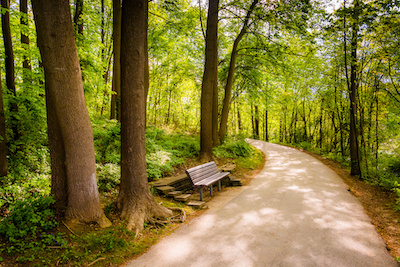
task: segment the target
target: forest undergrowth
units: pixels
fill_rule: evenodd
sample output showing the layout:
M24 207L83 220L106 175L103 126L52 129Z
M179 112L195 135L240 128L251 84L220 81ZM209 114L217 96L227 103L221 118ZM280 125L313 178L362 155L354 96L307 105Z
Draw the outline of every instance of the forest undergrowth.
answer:
M94 138L96 154L98 186L103 208L107 217L113 222L113 226L102 230L95 224L76 224L72 226L54 213L53 205L54 201L50 194L50 162L48 148L30 148L33 152L31 161L37 164L17 164L19 170L11 173L1 181L0 194L0 266L108 266L117 265L143 252L163 236L172 232L180 225L179 220L173 220L169 223L150 222L146 224L143 233L137 236L132 232L126 230L124 222L120 220L115 204L118 194L120 178L120 126L117 122L100 120L93 123ZM200 164L197 160L200 149L198 136L184 133L177 133L154 127L148 127L146 131L146 151L148 179L150 183L164 177L182 173L185 169ZM216 163L235 162L237 166L237 175L244 177L253 170L262 166L263 158L261 153L253 148L241 138L230 138L214 150ZM181 211L188 220L202 211L193 209L184 204L159 196L152 188L151 190L157 201L166 207ZM180 217L179 211L174 217Z

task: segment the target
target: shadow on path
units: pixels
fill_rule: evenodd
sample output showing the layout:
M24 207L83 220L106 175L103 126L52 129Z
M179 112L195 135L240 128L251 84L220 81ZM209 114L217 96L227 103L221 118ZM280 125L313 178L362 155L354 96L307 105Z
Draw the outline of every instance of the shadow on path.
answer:
M266 166L252 181L246 189L220 208L211 210L180 228L154 246L145 254L130 263L126 266L282 266L399 266L388 252L382 240L358 201L347 191L347 187L333 171L311 156L291 148L254 140L248 141L266 154Z

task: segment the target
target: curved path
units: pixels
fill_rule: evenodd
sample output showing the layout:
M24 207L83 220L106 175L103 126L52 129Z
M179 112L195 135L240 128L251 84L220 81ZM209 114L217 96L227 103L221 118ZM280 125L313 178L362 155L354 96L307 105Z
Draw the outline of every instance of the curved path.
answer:
M384 243L356 198L347 191L347 187L336 173L311 156L291 148L254 140L248 140L251 144L263 151L267 159L265 167L244 190L220 207L211 209L204 214L186 224L151 248L147 253L126 265L135 267L144 266L152 267L165 266L179 267L184 266L238 266L242 267L259 266L286 266L290 267L303 266L336 266L340 267L351 266L379 266L386 267L398 265L387 251Z

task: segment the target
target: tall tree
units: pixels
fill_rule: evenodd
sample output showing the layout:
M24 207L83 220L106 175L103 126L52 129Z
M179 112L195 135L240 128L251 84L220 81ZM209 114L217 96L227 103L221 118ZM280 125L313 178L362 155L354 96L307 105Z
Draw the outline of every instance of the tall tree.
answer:
M57 1L33 0L32 3L36 27L38 44L41 54L45 75L46 90L48 102L49 141L52 152L50 156L58 155L58 159L51 162L58 164L51 169L63 172L59 178L57 171L52 172L53 185L63 179L56 189L64 192L52 192L55 194L66 195L65 217L70 218L75 218L85 222L96 222L103 227L111 225L110 221L106 218L100 206L99 194L97 187L95 157L92 128L83 92L83 87L71 16L69 0ZM56 142L58 150L53 150Z
M121 217L127 221L127 230L134 230L138 233L142 230L145 222L152 217L166 217L171 215L171 211L159 205L154 199L149 190L146 167L145 131L146 115L146 102L145 102L147 78L146 71L146 57L147 19L147 0L124 0L122 4L121 47L121 182L118 200L118 206L121 211Z
M117 119L119 122L121 119L120 102L121 90L121 67L120 63L121 43L121 0L113 0L113 56L114 54L113 65L112 91L113 93L111 99L111 110L110 115L111 119Z
M24 51L23 59L24 79L26 82L28 74L27 70L30 71L31 69L31 65L29 57L28 58L27 53L29 50L29 44L30 42L28 34L27 36L28 24L28 1L26 0L20 0L20 8L21 16L20 20L21 26L21 39L22 47Z
M205 63L202 83L201 100L200 146L200 158L205 161L211 160L213 155L212 149L213 143L212 133L213 125L213 107L214 89L216 85L216 80L217 76L216 74L218 66L218 13L219 0L209 0L209 5L207 21L205 57Z
M3 96L1 90L0 91L0 177L2 177L6 176L8 171L7 162L7 155L6 136L6 131L5 116L4 111ZM0 90L1 88L1 74L0 76Z
M12 128L14 136L14 140L19 139L18 119L16 118L18 111L16 96L15 77L14 56L12 40L10 22L10 14L9 10L10 8L10 4L9 0L1 0L1 7L6 10L2 14L2 27L4 44L5 56L6 83L7 91L11 94L10 107L11 115L12 119L11 120Z
M360 9L360 5L359 0L354 1L354 6L352 10L351 32L350 51L350 79L349 81L347 70L347 48L346 44L347 42L346 38L345 29L344 30L344 45L345 63L347 82L349 91L350 105L350 145L351 175L361 175L360 160L360 155L358 139L357 118L357 91L358 87L357 66L357 52L359 24ZM347 22L344 18L344 24Z
M248 30L250 17L253 11L259 0L253 0L253 1L248 10L244 21L241 30L235 39L232 48L230 61L229 66L228 75L225 87L225 96L223 102L223 106L221 114L219 133L219 138L222 143L226 135L227 130L227 126L229 111L231 99L232 91L234 76L236 66L236 62L238 51L238 47L241 40Z
M83 0L75 0L75 5L74 22L75 32L79 38L82 37L83 33L83 17L82 19L83 11Z

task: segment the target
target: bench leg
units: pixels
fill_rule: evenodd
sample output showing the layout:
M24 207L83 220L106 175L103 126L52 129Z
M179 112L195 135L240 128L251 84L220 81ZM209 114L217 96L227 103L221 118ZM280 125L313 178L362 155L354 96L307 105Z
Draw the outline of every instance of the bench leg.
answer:
M213 190L213 186L211 184L210 186L210 196L212 196Z
M218 191L221 191L221 180L219 180L218 183Z
M201 186L200 191L200 201L204 200L203 199L203 189Z

